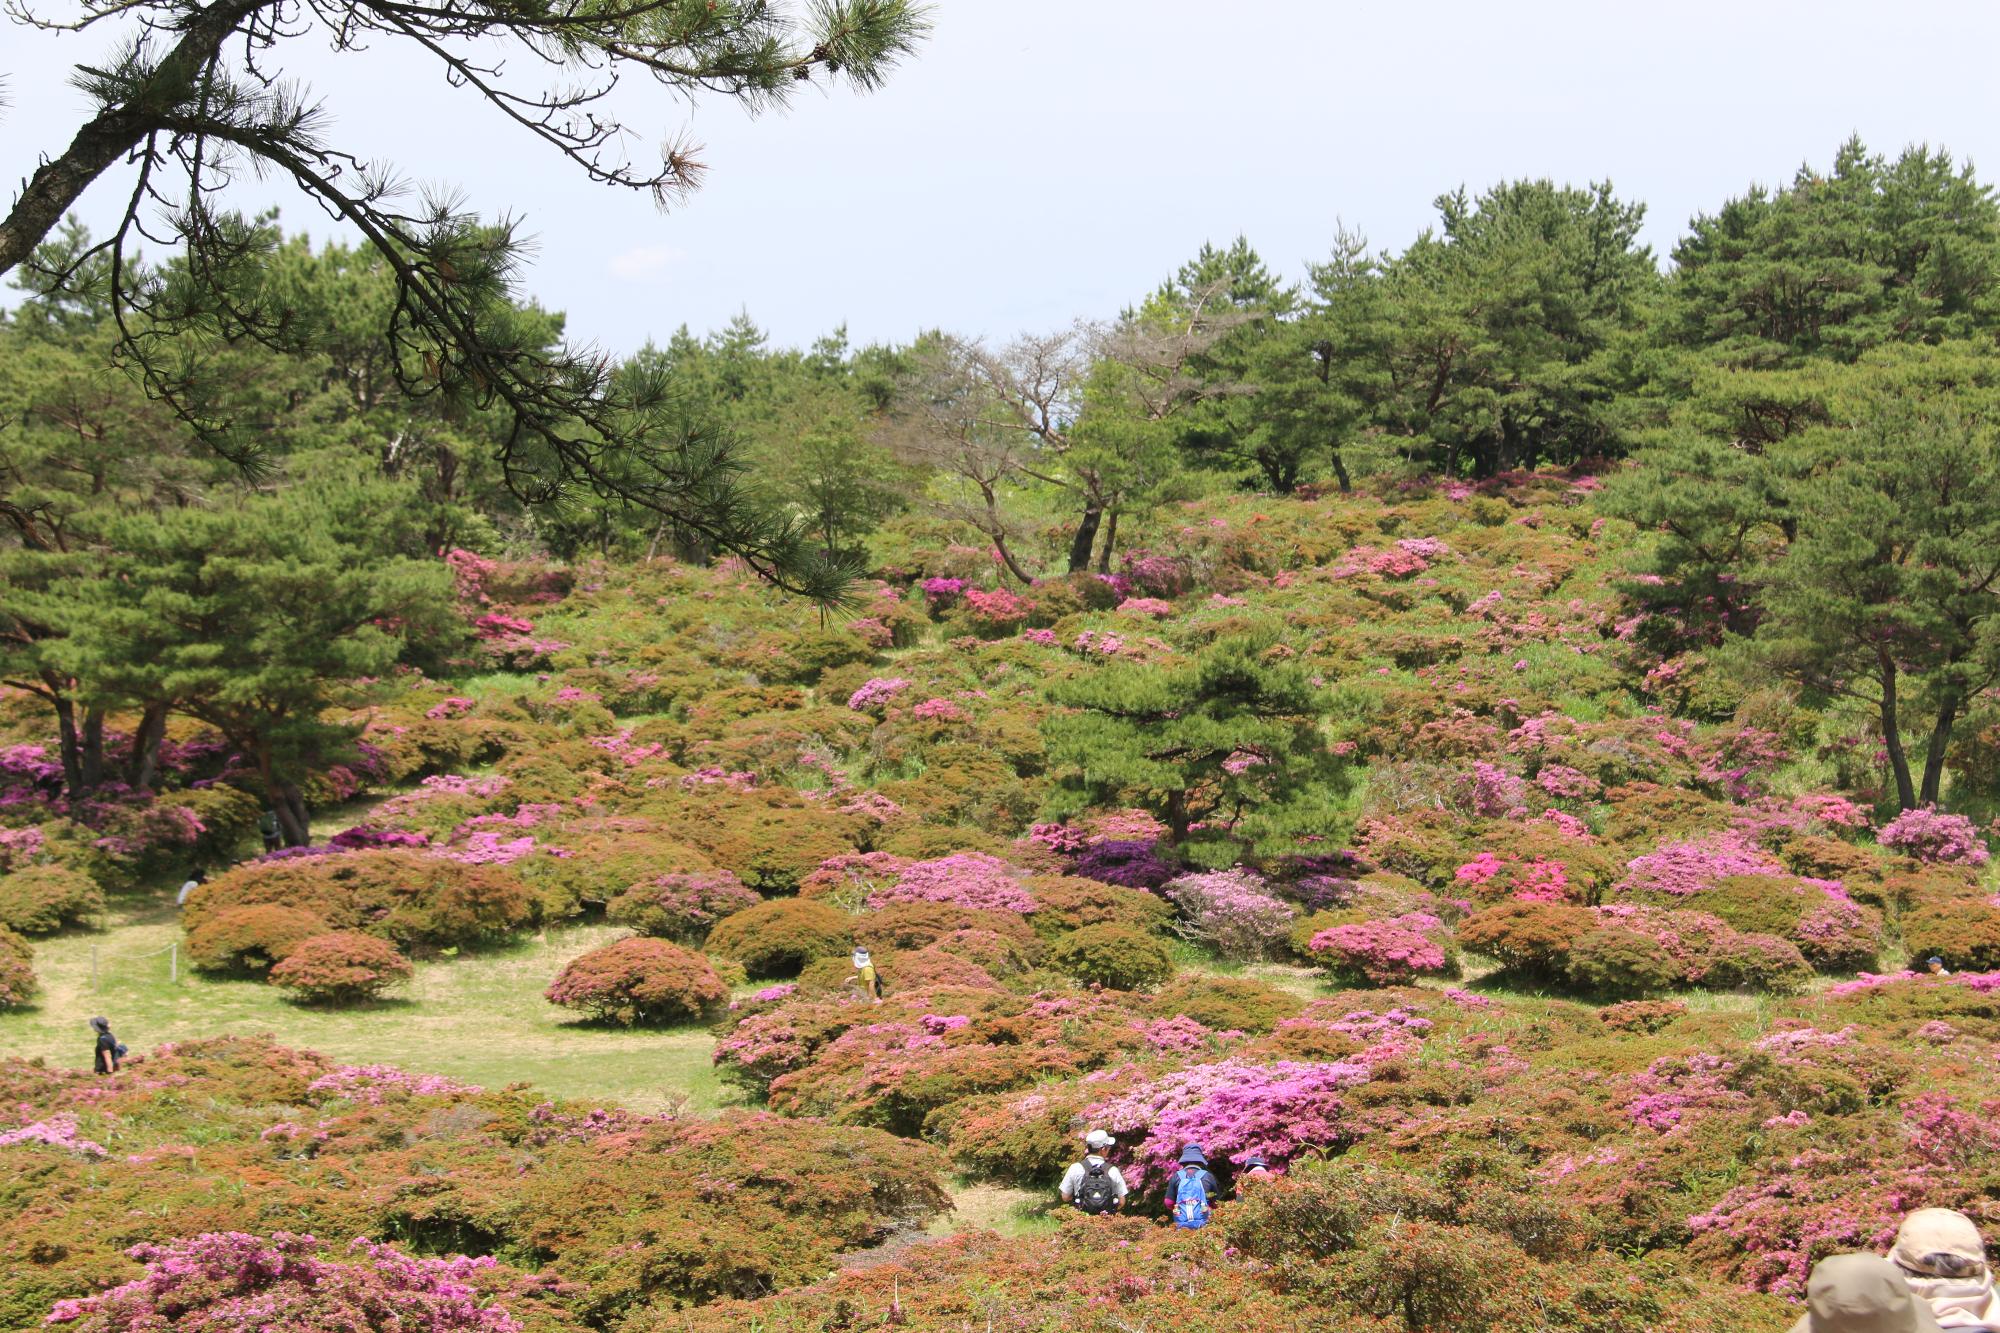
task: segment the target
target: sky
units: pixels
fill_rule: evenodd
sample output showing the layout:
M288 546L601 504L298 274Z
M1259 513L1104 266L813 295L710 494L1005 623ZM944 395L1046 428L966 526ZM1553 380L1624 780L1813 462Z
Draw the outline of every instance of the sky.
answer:
M997 338L1115 313L1154 287L1203 244L1245 234L1276 270L1300 278L1343 222L1379 248L1400 249L1432 221L1438 194L1523 177L1613 182L1620 196L1649 205L1644 238L1664 258L1690 219L1757 183L1781 184L1803 163L1825 164L1850 133L1891 154L1912 142L1944 146L1977 164L2000 163L1991 53L2000 48L2000 6L1932 0L1730 0L1358 4L1309 0L937 0L932 38L878 93L808 91L788 111L751 118L725 99L692 105L654 86L630 89L619 104L643 149L683 130L704 146L708 183L667 215L642 195L595 185L416 56L384 42L361 54L335 54L315 35L289 43L286 69L323 101L341 145L395 163L413 179L457 187L482 214L514 213L538 244L524 285L544 305L567 312L571 337L624 354L685 324L702 333L745 311L780 344L802 344L842 324L855 342L899 341L932 327ZM0 25L0 68L12 106L0 112L0 180L11 188L74 133L85 103L65 82L71 66L105 60L113 34L52 35ZM309 202L273 183L242 182L235 196L244 208L277 205L287 226L324 237L334 228ZM130 178L107 175L82 200L81 216L101 228L114 217Z

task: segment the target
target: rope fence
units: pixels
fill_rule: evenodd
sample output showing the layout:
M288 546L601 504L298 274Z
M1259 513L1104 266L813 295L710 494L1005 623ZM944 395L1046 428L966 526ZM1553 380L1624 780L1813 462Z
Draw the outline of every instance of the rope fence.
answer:
M180 944L177 940L164 948L139 954L120 954L115 961L122 963L135 963L163 956L168 958L168 979L170 984L178 984L179 976L178 955ZM94 992L100 989L100 964L99 947L93 943L90 952L91 971L90 988Z

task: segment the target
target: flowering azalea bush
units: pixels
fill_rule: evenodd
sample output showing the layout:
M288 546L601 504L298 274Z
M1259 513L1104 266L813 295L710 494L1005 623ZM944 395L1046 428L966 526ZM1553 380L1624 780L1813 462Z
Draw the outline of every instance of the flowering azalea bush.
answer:
M146 1269L142 1276L101 1294L57 1303L45 1322L85 1333L138 1333L164 1327L216 1331L249 1327L295 1329L394 1328L413 1333L518 1333L523 1325L481 1293L476 1280L495 1266L492 1259L412 1257L390 1246L355 1240L341 1257L330 1257L317 1238L278 1231L266 1239L243 1233L205 1233L161 1245L141 1244L128 1253Z
M1436 918L1414 914L1393 919L1333 926L1312 935L1307 946L1309 954L1332 978L1344 984L1403 985L1421 976L1447 975L1456 969L1448 952L1424 932L1436 930L1441 923Z
M919 902L941 902L975 910L1032 913L1036 908L1035 900L1005 861L987 853L969 852L913 863L905 867L894 883L877 889L869 896L868 906L878 908L898 903Z
M1186 936L1213 944L1224 957L1244 961L1262 959L1281 946L1289 931L1294 914L1290 905L1263 891L1265 881L1252 874L1238 870L1183 876L1164 885L1163 893L1180 911Z
M1948 863L1981 866L1989 860L1990 854L1972 821L1963 815L1941 813L1929 806L1904 811L1878 831L1877 840L1882 845L1928 863Z
M640 934L698 946L721 919L759 904L759 896L726 871L707 873L661 875L633 885L610 900L606 914L610 921L631 927Z

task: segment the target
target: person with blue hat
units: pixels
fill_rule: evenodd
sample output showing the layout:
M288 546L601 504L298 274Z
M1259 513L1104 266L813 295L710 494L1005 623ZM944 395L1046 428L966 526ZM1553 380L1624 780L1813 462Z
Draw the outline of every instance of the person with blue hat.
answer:
M1208 1169L1205 1153L1200 1144L1188 1143L1180 1153L1178 1170L1168 1179L1167 1198L1175 1226L1185 1229L1197 1229L1206 1225L1209 1217L1211 1201L1217 1197L1219 1186L1215 1176Z
M1942 957L1933 955L1926 960L1926 967L1929 974L1937 976L1948 976L1952 973L1945 965Z

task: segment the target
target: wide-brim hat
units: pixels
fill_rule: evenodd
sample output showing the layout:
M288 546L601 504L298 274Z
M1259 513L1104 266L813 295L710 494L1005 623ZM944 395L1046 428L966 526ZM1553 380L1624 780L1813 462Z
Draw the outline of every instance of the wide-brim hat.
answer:
M1833 1255L1815 1266L1808 1281L1808 1312L1793 1327L1790 1333L1943 1333L1927 1301L1915 1295L1898 1269L1888 1261L1870 1254Z
M1178 1160L1181 1165L1191 1164L1206 1165L1207 1159L1201 1146L1197 1144L1188 1144L1183 1149Z

